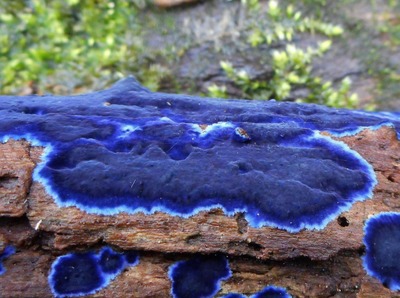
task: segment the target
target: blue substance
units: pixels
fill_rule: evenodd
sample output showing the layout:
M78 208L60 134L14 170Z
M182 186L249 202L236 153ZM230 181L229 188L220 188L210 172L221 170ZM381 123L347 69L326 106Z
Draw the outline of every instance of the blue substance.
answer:
M371 218L366 222L364 230L364 243L366 247L366 254L363 260L364 267L368 274L378 279L387 287L394 291L400 290L400 213L382 213Z
M273 286L267 286L262 290L257 293L253 294L250 298L291 298L292 296L288 294L286 290L284 288ZM236 293L231 293L224 296L222 297L225 298L244 298L249 297L244 295Z
M124 254L125 260L130 266L134 266L138 264L139 260L139 257L136 251L125 251Z
M124 256L119 253L115 252L110 248L105 248L101 253L99 263L101 269L104 273L111 274L116 274L121 271L125 264L125 260Z
M112 215L121 212L151 214L158 211L187 218L205 209L220 208L229 216L242 211L252 227L271 226L294 232L304 229L322 229L330 221L351 207L353 203L371 196L376 180L372 167L357 153L342 143L320 135L318 131L328 131L336 135L353 134L366 127L375 129L390 124L400 130L400 117L393 113L376 113L331 109L322 106L268 101L222 100L149 92L130 77L107 90L85 95L62 97L52 96L0 97L0 140L4 142L10 138L19 139L25 138L34 144L47 147L42 162L35 170L33 179L42 183L59 206L75 206L90 213Z
M264 289L257 293L251 296L250 298L291 298L291 295L288 294L284 288L272 286L268 286L264 288Z
M15 248L12 246L7 246L4 250L0 255L0 275L4 274L6 271L2 264L3 260L7 259L10 256L14 254L15 254Z
M83 253L73 253L62 256L56 259L52 265L50 274L48 280L52 291L55 296L59 297L82 296L92 294L105 287L128 266L136 265L138 262L138 257L136 253L135 264L126 261L127 257L132 260L134 253L130 251L127 255L115 252L110 248L106 247L97 254L93 252Z
M169 270L169 277L172 282L172 286L171 293L174 298L213 297L220 289L220 282L223 280L228 279L231 275L228 262L226 258L222 256L197 256L187 261L180 261L171 266Z

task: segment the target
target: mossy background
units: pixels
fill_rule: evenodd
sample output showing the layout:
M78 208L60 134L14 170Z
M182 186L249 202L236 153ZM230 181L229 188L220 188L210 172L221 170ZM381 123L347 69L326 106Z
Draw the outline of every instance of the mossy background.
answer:
M336 1L314 0L291 1L245 0L239 1L210 0L191 5L166 10L155 7L150 1L140 0L123 1L113 0L18 0L0 2L0 94L75 94L104 88L126 75L133 74L146 86L154 91L175 92L209 96L257 99L271 99L312 102L338 107L400 110L400 2L392 0L340 0Z

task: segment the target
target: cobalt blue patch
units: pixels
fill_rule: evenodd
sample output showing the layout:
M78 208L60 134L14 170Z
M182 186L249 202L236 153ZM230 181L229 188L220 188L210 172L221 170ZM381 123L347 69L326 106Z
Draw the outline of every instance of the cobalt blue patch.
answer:
M235 293L230 293L228 294L223 296L222 298L246 298L247 296L241 294Z
M368 274L380 280L385 286L394 291L400 290L400 213L395 213L389 212L387 213L381 213L369 219L366 223L364 229L364 243L366 247L366 253L363 259L363 265Z
M122 254L115 252L110 248L104 248L101 253L100 255L99 264L103 272L109 274L116 274L121 271L125 264L125 258Z
M259 292L251 296L250 298L291 298L292 296L288 294L286 290L284 288L273 286L268 286Z
M202 256L198 255L187 261L180 261L171 266L168 273L169 277L172 282L171 294L174 298L207 297L213 297L220 289L220 282L227 279L232 275L226 257L220 256Z
M126 256L122 253L115 252L110 248L106 247L97 254L93 252L81 253L73 253L62 256L58 258L53 262L48 279L53 294L58 297L82 296L92 294L105 287L128 266L134 265L126 261ZM132 260L134 252L129 252L129 259ZM136 257L135 266L137 263L138 257L136 253Z
M10 245L9 247L8 245L0 255L0 275L4 274L6 271L6 270L3 265L2 262L10 256L14 254L15 254L15 249L14 247Z
M284 288L273 286L268 286L266 287L260 291L250 296L250 298L290 298L293 297L289 294L287 292ZM222 297L225 298L244 298L249 297L242 294L234 293L230 293Z
M150 92L130 78L117 83L110 89L90 94L73 96L50 96L0 97L0 140L4 142L10 138L19 139L24 138L36 145L45 146L46 150L34 173L34 179L43 185L59 206L75 206L90 213L112 215L121 212L150 214L159 211L176 216L189 217L203 210L221 208L228 216L242 211L252 227L271 226L294 232L304 229L322 229L342 212L349 210L353 203L371 197L376 178L372 168L361 156L343 143L321 135L320 130L339 135L353 134L367 127L375 129L385 125L392 125L399 131L400 126L399 115L392 113L373 113L334 109L313 105L267 101L221 100Z
M130 250L126 251L124 251L124 254L125 260L130 266L134 266L138 264L139 260L139 257L136 251Z

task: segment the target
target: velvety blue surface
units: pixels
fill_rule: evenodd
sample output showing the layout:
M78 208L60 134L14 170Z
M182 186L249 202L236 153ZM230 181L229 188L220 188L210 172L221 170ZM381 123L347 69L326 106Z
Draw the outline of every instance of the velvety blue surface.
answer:
M14 247L10 245L9 247L8 245L0 255L0 275L4 274L6 271L6 267L5 269L2 263L2 262L10 256L14 254L15 253L15 249Z
M234 293L230 293L228 294L223 296L222 298L245 298L248 297L242 294Z
M121 271L125 264L125 258L122 254L115 252L110 248L106 248L104 249L103 249L100 255L99 261L99 265L100 265L102 271L107 274L116 274Z
M287 291L283 288L269 285L260 291L250 296L250 298L291 298L292 296L287 293ZM249 297L242 294L234 293L229 293L231 294L224 295L223 298L244 298Z
M73 253L62 256L58 258L53 262L48 279L53 294L58 297L85 296L93 293L105 287L119 274L128 266L136 265L138 261L137 253L133 263L126 260L128 258L132 260L134 252L129 252L128 257L124 254L115 252L110 248L106 247L98 253L93 252L81 253Z
M268 286L264 288L264 289L257 293L251 296L250 298L291 298L291 297L284 288L272 286Z
M228 262L226 258L222 256L204 256L198 255L187 261L180 261L171 266L169 270L169 277L172 283L171 295L176 298L213 297L220 289L220 282L223 280L228 279L231 275Z
M46 153L34 173L34 179L42 183L60 206L76 206L87 212L108 215L124 212L142 212L149 214L160 211L179 216L188 217L201 211L219 207L229 216L242 211L252 227L270 226L296 232L302 229L320 229L342 212L348 210L354 202L371 196L376 180L372 167L358 154L342 143L320 135L318 131L328 131L336 135L353 134L366 127L375 129L385 124L400 128L399 116L394 113L376 113L331 109L322 106L268 101L222 100L150 92L130 78L118 83L110 89L90 94L65 97L48 96L0 97L0 140L27 138L32 144L46 146Z
M139 257L136 251L128 250L129 251L124 251L124 253L125 261L131 266L137 265L139 261Z
M380 280L384 285L392 290L400 290L400 213L381 213L369 219L366 223L364 229L364 243L366 247L366 253L363 260L364 267L368 274Z

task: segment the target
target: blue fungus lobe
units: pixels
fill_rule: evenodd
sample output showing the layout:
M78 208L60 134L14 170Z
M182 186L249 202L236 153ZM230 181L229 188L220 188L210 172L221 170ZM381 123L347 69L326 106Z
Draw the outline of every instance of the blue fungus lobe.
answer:
M231 275L228 262L226 258L222 256L197 256L189 260L177 262L169 268L169 277L172 282L172 286L171 293L174 298L196 297L213 297L220 289L220 282L223 280L228 279Z
M369 219L366 223L364 229L364 243L366 247L366 253L363 260L364 267L368 274L380 280L384 285L392 290L400 290L400 213L381 213Z
M10 245L9 247L8 245L0 255L0 275L4 274L6 271L6 270L3 265L2 262L9 257L14 254L15 254L15 249L14 247Z
M59 258L53 263L49 280L53 293L58 296L80 296L93 293L97 290L105 286L105 279L98 264L98 257L92 253L83 253L81 254L70 254Z
M394 113L373 113L335 109L314 105L268 101L222 100L150 92L141 86L132 77L119 82L110 89L89 94L73 96L52 96L0 97L0 140L4 142L11 138L29 140L32 144L47 147L41 162L35 169L34 179L43 185L59 206L75 206L87 212L111 216L120 212L152 214L158 210L175 216L189 217L203 210L220 208L229 216L244 211L246 219L252 227L270 226L296 233L302 229L322 229L342 212L350 209L353 203L371 196L376 180L372 167L357 153L342 143L320 134L323 130L338 136L353 134L365 128L375 129L387 124L400 130L400 116Z
M124 255L113 251L111 248L106 248L104 249L103 249L100 255L99 266L100 264L101 269L104 273L111 274L116 274L121 271L125 264L125 259Z
M223 298L246 298L248 297L242 294L236 293L230 293L228 294L223 296Z
M260 291L250 296L250 298L291 298L292 296L283 288L270 285L266 287ZM234 293L230 293L222 297L225 298L244 298L249 297L242 294Z
M138 264L139 260L139 257L137 252L135 251L125 251L124 254L125 260L130 266L134 266Z
M52 291L54 295L59 297L82 296L92 294L105 287L119 274L128 266L136 265L138 262L138 258L136 254L135 264L125 261L128 258L132 261L133 252L128 253L129 257L124 254L115 252L110 248L106 247L97 254L93 252L81 253L73 253L62 256L56 259L52 265L48 280Z
M264 288L264 289L257 293L251 296L250 298L291 298L291 297L284 288L273 286L268 286Z

